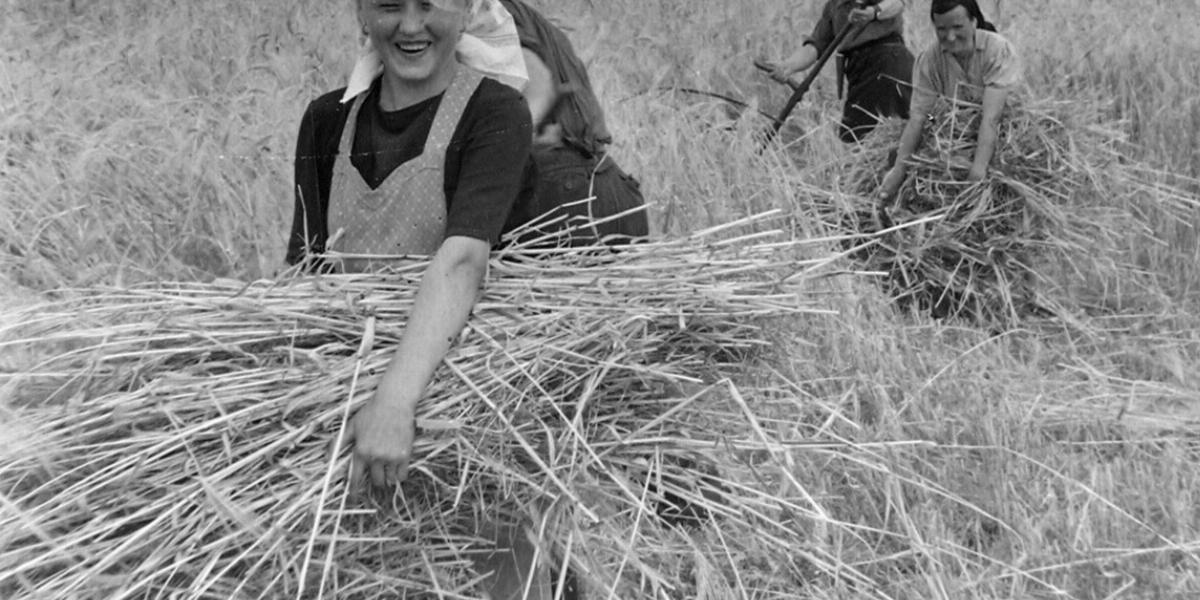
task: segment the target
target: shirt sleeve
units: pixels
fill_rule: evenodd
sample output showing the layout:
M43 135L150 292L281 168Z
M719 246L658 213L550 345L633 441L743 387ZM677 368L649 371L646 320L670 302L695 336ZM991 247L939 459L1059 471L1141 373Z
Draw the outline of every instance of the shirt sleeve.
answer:
M323 252L326 235L325 214L330 178L326 171L331 171L331 161L323 149L322 139L327 133L328 125L324 108L328 101L326 96L309 104L301 120L294 159L293 218L285 256L287 264L297 264L309 254Z
M932 48L921 53L915 63L913 71L912 82L913 87L910 108L910 118L923 119L931 113L942 87L935 63L937 56L938 49Z
M819 56L832 43L835 37L832 6L835 2L831 1L825 3L821 16L808 40L812 42Z
M466 236L486 241L493 245L497 242L516 200L522 189L533 138L531 118L528 107L519 93L504 86L491 86L493 93L485 93L485 86L481 84L471 102L480 104L470 121L463 141L457 183L449 203L445 236Z
M996 35L986 57L986 62L983 75L983 82L985 87L1006 88L1010 89L1019 85L1022 79L1022 68L1020 58L1012 44L1008 40Z

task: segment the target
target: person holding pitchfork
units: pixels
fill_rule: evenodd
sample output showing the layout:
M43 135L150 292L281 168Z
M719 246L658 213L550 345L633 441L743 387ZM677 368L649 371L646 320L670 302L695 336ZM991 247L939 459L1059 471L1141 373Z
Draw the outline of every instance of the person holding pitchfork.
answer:
M905 0L827 0L817 24L792 55L781 61L758 60L755 64L780 83L789 83L793 74L810 68L830 45L841 37L836 63L839 98L845 90L845 102L842 119L838 127L839 138L846 143L858 142L871 132L882 118L893 117L907 119L911 93L910 83L914 59L903 38ZM842 37L838 34L848 28L848 33Z

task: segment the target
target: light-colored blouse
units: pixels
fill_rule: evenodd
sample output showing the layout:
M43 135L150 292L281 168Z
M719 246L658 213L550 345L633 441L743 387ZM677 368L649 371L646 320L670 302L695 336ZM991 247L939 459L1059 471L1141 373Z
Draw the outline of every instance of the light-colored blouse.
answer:
M965 65L935 42L918 57L913 74L913 92L910 113L911 118L923 118L929 115L939 97L974 103L981 103L984 89L989 87L996 88L1015 89L1021 86L1023 79L1020 57L1010 42L999 34L980 29L975 33L975 51Z

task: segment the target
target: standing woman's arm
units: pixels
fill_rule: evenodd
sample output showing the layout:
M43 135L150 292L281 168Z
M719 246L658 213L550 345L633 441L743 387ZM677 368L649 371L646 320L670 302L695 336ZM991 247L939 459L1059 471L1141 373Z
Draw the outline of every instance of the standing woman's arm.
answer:
M833 28L833 13L835 0L827 0L822 10L822 14L815 25L811 35L804 38L801 44L789 57L778 63L770 64L771 69L770 76L778 82L787 82L792 75L800 71L806 70L816 62L820 54L836 37L836 33Z
M447 168L446 176L456 182L449 204L444 240L424 272L405 330L372 399L355 414L351 428L355 454L353 480L368 475L375 486L386 487L404 481L411 457L417 407L442 360L465 325L479 296L492 244L497 241L523 187L532 141L529 107L518 92L499 83L483 81L460 126L465 130L455 169Z
M402 337L372 399L355 414L353 426L356 468L352 478L357 483L366 475L374 485L382 487L402 482L407 475L415 429L416 408L435 372L456 337L462 330L476 302L486 270L490 247L486 241L463 236L452 236L444 241L424 273Z

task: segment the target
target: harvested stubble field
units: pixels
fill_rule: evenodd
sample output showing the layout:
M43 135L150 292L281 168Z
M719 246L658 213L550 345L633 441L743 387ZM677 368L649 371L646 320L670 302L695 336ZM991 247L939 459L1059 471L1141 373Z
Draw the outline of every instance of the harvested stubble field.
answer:
M391 277L331 277L318 282L278 275L290 206L291 156L297 119L309 98L340 85L353 55L353 19L345 2L11 2L0 22L0 271L6 290L0 345L0 594L7 598L475 597L467 552L498 512L523 514L554 565L569 560L590 598L1192 598L1200 596L1200 317L1196 197L1200 167L1200 43L1190 29L1200 5L1188 3L1004 0L1001 30L1023 50L1031 100L1022 131L1054 158L1002 172L1005 184L1029 184L1053 239L1033 239L1058 253L1038 291L1053 300L1053 316L937 321L893 305L869 265L854 261L893 239L857 237L863 197L887 143L849 152L831 134L838 105L828 76L800 106L775 149L755 152L761 118L670 87L704 88L745 99L770 113L786 99L748 66L758 52L778 54L813 21L819 3L587 0L536 3L568 28L591 69L619 141L614 153L642 179L660 240L607 259L578 253L530 262L495 261L482 304L429 391L414 477L398 498L348 499L328 449L352 405L368 395L412 299L414 270ZM915 2L909 44L927 43L926 2ZM924 182L942 186L943 171L931 165Z

